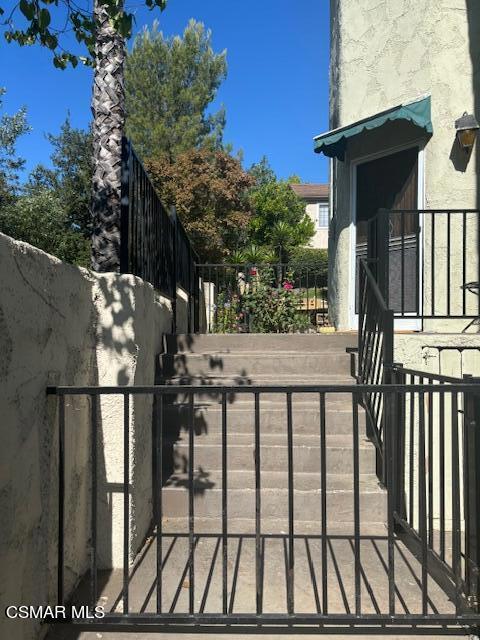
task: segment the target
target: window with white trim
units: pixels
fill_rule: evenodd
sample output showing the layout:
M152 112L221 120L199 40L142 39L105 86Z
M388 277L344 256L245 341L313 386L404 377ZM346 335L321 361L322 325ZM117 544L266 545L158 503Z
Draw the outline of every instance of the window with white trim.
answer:
M328 228L329 222L329 207L327 203L318 203L317 222L317 228L321 229Z

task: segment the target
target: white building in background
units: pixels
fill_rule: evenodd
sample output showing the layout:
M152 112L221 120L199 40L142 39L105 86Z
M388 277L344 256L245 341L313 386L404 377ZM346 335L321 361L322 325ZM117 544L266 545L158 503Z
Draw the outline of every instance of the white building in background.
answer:
M310 243L310 247L328 249L329 206L329 184L290 184L292 189L306 204L306 211L315 224L315 234Z

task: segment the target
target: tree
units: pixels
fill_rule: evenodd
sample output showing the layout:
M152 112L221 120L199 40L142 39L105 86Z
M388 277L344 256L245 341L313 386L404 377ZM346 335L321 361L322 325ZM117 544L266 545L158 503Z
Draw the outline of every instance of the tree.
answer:
M55 66L64 69L69 63L76 67L79 60L94 67L94 81L92 102L93 122L92 128L93 142L93 184L92 207L93 228L92 239L92 267L98 271L115 271L119 269L120 231L120 197L121 141L125 123L124 79L125 41L131 34L133 15L124 9L124 3L107 0L94 0L93 13L88 2L83 8L76 0L65 0L49 4L48 0L20 0L9 13L3 23L7 42L15 41L21 45L39 43L52 51ZM63 36L72 29L78 42L86 45L89 56L79 56L63 49L61 42ZM158 7L163 10L167 0L143 0L149 8ZM15 26L14 20L19 11L26 22L20 29ZM57 24L52 23L52 18L56 18ZM0 15L5 11L0 7ZM60 27L58 21L64 21Z
M71 227L64 210L62 201L56 193L43 185L38 184L33 187L29 187L24 195L19 196L4 207L0 208L0 231L18 240L27 242L65 261L87 267L90 253L90 242Z
M258 188L264 186L269 183L276 181L276 175L269 162L267 156L264 155L260 161L260 162L252 164L249 170L250 175L254 178L255 182L255 188Z
M226 77L226 51L216 55L212 48L210 31L206 31L203 24L191 20L181 36L166 38L155 22L151 30L145 29L135 40L133 48L127 57L125 75L126 83L127 133L137 151L144 159L166 156L171 162L180 154L194 148L205 147L216 149L222 148L223 131L225 124L225 112L223 108L215 113L207 113L207 109L214 99L221 83Z
M125 9L125 3L108 0L103 3L98 1L92 12L92 3L80 0L64 0L60 2L53 0L23 0L13 3L6 13L4 0L0 0L0 16L4 16L0 23L4 30L4 35L7 42L15 42L21 46L29 46L39 44L52 52L53 63L57 68L64 69L70 64L75 68L80 62L86 65L94 66L97 58L97 41L99 25L98 20L101 7L114 31L124 38L129 38L132 31L134 15ZM144 0L144 4L150 9L159 8L163 11L167 0ZM67 37L72 31L80 47L80 51L70 49L71 40Z
M90 190L93 170L92 155L92 136L90 131L72 127L68 115L61 127L58 135L48 134L47 138L53 147L53 151L51 155L52 169L39 165L32 172L29 179L29 189L42 185L54 191L62 203L66 218L72 227L82 233L85 238L90 238L92 231L92 221L90 207Z
M242 167L239 161L224 151L212 151L208 149L193 149L178 156L176 162L172 165L166 157L150 160L147 164L147 168L158 191L167 206L175 206L178 214L191 238L201 260L213 262L221 260L246 242L251 214L247 191L253 185L253 179Z
M30 131L26 116L26 110L23 106L18 112L13 115L3 114L0 119L0 209L12 200L18 186L18 173L24 165L24 160L16 155L16 145L18 138ZM6 91L4 88L0 88L0 109L3 103L2 98Z
M53 146L52 161L52 169L39 165L33 170L24 186L20 187L16 184L16 171L3 171L3 176L8 173L7 188L8 198L4 198L0 207L0 231L15 238L29 243L68 262L83 266L89 266L91 222L89 196L92 160L91 151L91 137L88 131L73 128L67 118L58 135L49 134L47 138ZM2 132L9 130L11 135L0 137L12 141L16 134L29 128L23 111L20 120L15 120L16 127L12 127L13 119L3 118ZM15 157L14 146L10 145L7 156L5 146L1 145L2 166L19 167L22 161Z
M286 261L289 253L294 247L307 244L315 232L314 223L306 213L304 203L289 186L293 179L286 181L275 179L271 180L263 180L252 188L250 196L253 212L250 224L253 241L260 245L267 245L276 251L280 261ZM262 175L266 176L265 166L262 170Z

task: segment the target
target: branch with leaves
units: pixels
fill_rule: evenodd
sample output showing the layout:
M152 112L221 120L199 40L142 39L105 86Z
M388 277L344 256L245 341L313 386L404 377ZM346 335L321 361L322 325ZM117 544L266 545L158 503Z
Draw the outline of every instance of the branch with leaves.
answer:
M4 27L4 36L7 42L15 42L21 46L28 46L39 44L52 51L54 66L64 70L69 64L75 68L79 63L93 67L95 56L95 22L91 4L87 2L82 6L75 0L20 0L8 8L0 1L0 25ZM102 4L115 30L123 37L128 39L132 32L134 16L123 3L122 0L105 0ZM65 46L65 40L72 31L79 44L86 48L86 56L75 53ZM149 9L159 8L163 11L167 0L143 0Z

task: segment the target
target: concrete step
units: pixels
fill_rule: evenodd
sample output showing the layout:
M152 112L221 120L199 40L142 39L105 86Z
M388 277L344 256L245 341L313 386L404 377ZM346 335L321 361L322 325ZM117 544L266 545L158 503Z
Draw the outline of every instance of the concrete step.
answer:
M163 377L177 376L200 376L204 375L213 376L238 376L245 377L262 375L269 376L278 373L283 376L297 375L301 374L303 377L324 375L327 371L329 375L350 377L350 356L344 352L316 352L312 353L282 352L261 352L214 354L201 353L187 354L165 354L160 357L160 370Z
M293 493L294 501L294 516L296 521L304 520L321 523L321 493L319 489L301 490L296 488ZM286 488L273 487L275 488L261 488L261 519L288 520L288 492ZM227 501L227 513L229 522L236 519L255 519L255 490L251 488L229 489ZM354 518L354 501L352 488L337 491L333 489L327 491L327 516L336 522L352 522ZM360 492L361 519L365 522L380 522L386 517L386 497L380 489L368 487L370 490ZM214 488L198 492L194 500L194 513L198 518L215 518L220 525L222 510L222 490ZM170 486L163 490L163 507L165 515L175 518L188 516L189 508L189 493L182 487Z
M262 429L260 435L261 447L287 446L287 431L285 428L283 432L269 433ZM227 448L237 446L254 446L254 434L253 430L249 433L227 433ZM220 431L216 431L199 433L195 435L194 442L194 446L201 445L221 446L222 442L222 437ZM319 443L319 432L314 433L301 433L293 432L292 436L294 447L317 446ZM350 433L342 434L328 434L327 447L331 444L338 442L350 446L353 441L353 436L350 429ZM182 432L176 442L176 446L182 444L188 445L188 433ZM365 442L365 438L362 433L359 437Z
M220 537L222 528L221 517L203 517L196 515L194 522L194 535L215 534ZM328 536L343 535L352 538L354 531L354 520L341 522L335 519L334 513L327 509L327 522ZM252 537L252 544L254 544L255 524L254 519L243 517L228 520L228 534L232 536L245 534ZM288 522L286 517L261 518L261 531L262 535L288 534ZM165 534L176 535L180 534L185 535L188 531L188 517L175 517L165 514L163 520L163 530ZM319 539L321 532L321 521L301 519L295 521L295 535L299 536L306 535L312 535ZM377 521L361 519L361 535L366 536L380 535L386 539L387 529L384 518Z
M311 353L313 352L340 351L345 352L346 347L355 347L357 343L357 337L355 333L347 333L343 334L215 334L167 335L165 341L165 348L168 353L226 353L244 351L258 351L262 352L279 350Z
M204 376L176 377L157 381L157 384L163 384L178 387L178 393L165 395L165 403L183 404L189 401L190 394L181 390L181 386L211 386L212 390L196 392L194 396L195 406L202 405L206 406L221 403L221 389L217 391L216 387L250 387L254 385L268 387L296 385L314 387L314 391L300 391L292 393L293 406L303 403L312 404L319 401L319 392L316 388L323 385L332 386L351 387L348 392L337 391L328 393L326 397L327 405L346 408L352 406L352 393L355 389L354 379L341 376L313 376L309 378L290 375L286 376L278 375L274 377L255 376L231 378L218 376L214 377ZM243 391L236 389L227 393L227 399L230 406L245 408L253 404L255 389ZM271 391L267 390L260 391L260 405L271 406L285 403L286 391Z
M294 403L292 413L292 421L294 433L303 434L318 434L320 427L320 417L319 402L300 405ZM287 410L284 402L274 403L261 403L260 420L262 433L285 433L287 424ZM243 408L227 405L227 434L252 434L254 429L254 404L250 402ZM220 433L222 424L222 415L221 406L217 404L208 406L199 405L195 407L194 427L195 433ZM352 433L352 409L347 405L343 408L336 404L334 408L329 402L326 411L326 432L332 434L345 434ZM165 424L168 429L188 430L191 424L190 409L189 404L179 404L166 407L165 412ZM365 411L359 410L359 425L363 434L365 426Z
M211 490L220 490L222 486L222 471L217 469L206 472L197 470L194 474L193 482L195 495L200 496L207 493ZM235 470L227 469L227 483L228 491L240 489L255 489L255 474L253 468L249 470ZM300 491L321 491L321 474L312 472L294 472L294 489ZM330 473L327 477L327 492L344 493L351 493L353 489L353 474L339 473ZM261 478L261 489L288 489L288 475L286 469L279 471L262 471ZM384 494L384 490L380 486L377 476L373 474L359 474L360 493ZM189 480L187 472L180 472L171 475L164 487L187 489Z
M326 456L328 473L352 473L353 467L353 444L351 436L329 435L327 439ZM261 471L280 471L287 469L288 459L288 449L286 445L276 444L268 444L268 438L262 438L260 446L261 466ZM293 451L293 463L295 471L310 472L320 472L320 447L317 439L311 438L317 444L294 444ZM194 448L194 467L205 472L221 468L222 447L218 444L204 444L196 441ZM250 470L254 468L254 446L246 444L235 445L229 444L227 452L229 469L236 470ZM374 472L375 466L375 457L374 448L368 441L361 439L359 449L360 472L370 474ZM184 472L188 469L189 451L188 442L179 441L174 445L175 472Z

